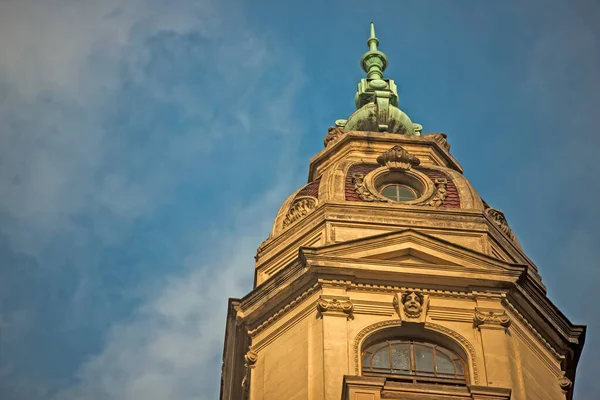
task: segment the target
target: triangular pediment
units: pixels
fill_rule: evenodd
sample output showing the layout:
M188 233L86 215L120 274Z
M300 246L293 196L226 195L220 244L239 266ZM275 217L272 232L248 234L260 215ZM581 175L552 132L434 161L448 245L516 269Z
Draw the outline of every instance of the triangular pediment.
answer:
M322 259L334 259L350 261L363 264L374 263L391 266L409 266L425 268L440 268L456 270L491 271L521 270L523 268L475 251L462 247L434 236L410 229L358 239L317 248L302 250L307 254Z
M377 252L374 254L362 258L370 260L392 261L404 264L425 265L437 264L456 265L447 259L441 258L424 251L409 247L405 247L400 249L385 252Z

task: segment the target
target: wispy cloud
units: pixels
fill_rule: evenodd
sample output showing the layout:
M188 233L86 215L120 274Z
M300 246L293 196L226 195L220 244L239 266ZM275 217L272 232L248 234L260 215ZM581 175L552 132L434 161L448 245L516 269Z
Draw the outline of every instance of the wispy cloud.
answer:
M151 300L141 308L131 320L112 328L105 347L101 354L93 358L82 367L77 384L57 396L61 399L86 399L159 400L172 398L183 399L212 399L217 398L226 311L225 295L241 296L247 292L251 286L253 271L250 254L255 251L257 241L262 240L265 231L269 229L273 218L271 210L277 207L280 197L290 188L280 187L260 198L253 204L237 211L234 226L231 231L218 230L213 234L230 240L223 240L215 251L218 257L196 254L188 256L187 265L191 271L184 276L170 279L156 298Z
M47 399L62 386L71 388L55 393L58 398L151 399L167 392L180 399L215 392L226 297L250 289L253 248L265 237L277 203L293 188L289 176L296 176L298 132L291 132L293 104L304 79L298 64L271 39L247 26L240 4L190 0L26 1L0 1L0 204L0 257L8 262L0 270L0 348L4 356L0 376L0 390L7 399ZM89 358L72 386L69 378L83 358ZM255 158L259 150L270 152L270 158ZM218 245L224 235L228 247ZM131 316L128 323L113 322Z

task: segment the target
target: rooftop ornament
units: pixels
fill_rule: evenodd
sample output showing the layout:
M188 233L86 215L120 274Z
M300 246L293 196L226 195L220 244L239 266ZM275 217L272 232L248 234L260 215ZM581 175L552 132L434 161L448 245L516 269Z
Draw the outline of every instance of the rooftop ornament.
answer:
M393 80L384 78L383 74L388 64L387 56L382 52L378 50L379 41L376 37L374 23L370 25L370 36L367 42L369 49L362 57L360 63L362 68L368 76L360 80L355 98L356 112L352 114L342 127L346 131L350 130L359 131L375 131L419 136L421 127L417 124L413 124L409 117L398 108L399 100L396 86Z

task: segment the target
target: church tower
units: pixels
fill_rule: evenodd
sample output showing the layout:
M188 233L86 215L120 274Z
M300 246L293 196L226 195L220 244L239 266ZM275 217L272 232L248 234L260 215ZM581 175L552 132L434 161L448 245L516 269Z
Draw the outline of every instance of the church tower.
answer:
M367 50L360 63L367 76L359 82L355 102L357 110L346 120L338 120L325 137L324 148L309 161L308 183L290 196L279 209L270 236L257 248L254 289L243 298L229 300L220 400L377 400L381 399L440 400L571 399L576 368L584 342L585 326L573 325L549 300L537 268L522 250L503 213L485 202L462 174L462 168L450 152L450 145L444 133L426 133L400 109L396 84L383 75L389 60L380 50L372 23Z

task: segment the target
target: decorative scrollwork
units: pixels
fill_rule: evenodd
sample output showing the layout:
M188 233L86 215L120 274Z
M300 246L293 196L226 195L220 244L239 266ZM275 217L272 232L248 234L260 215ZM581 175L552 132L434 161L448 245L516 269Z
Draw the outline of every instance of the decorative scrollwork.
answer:
M445 133L430 133L425 136L433 138L436 142L437 142L445 149L449 151L450 149L450 145L447 139L447 134Z
M433 198L427 202L427 205L435 207L440 207L443 203L447 196L447 180L443 178L435 178L434 182L435 188L435 194Z
M490 207L490 208L485 209L486 214L488 215L494 224L498 227L500 231L507 235L513 242L518 243L516 237L509 226L503 212L499 210Z
M249 383L251 369L253 369L258 359L258 354L251 350L246 353L246 354L244 358L245 359L244 370L244 376L242 382L242 387L246 389Z
M406 171L420 164L420 159L415 156L411 154L403 148L401 146L397 145L385 151L379 156L377 157L377 161L380 165L385 166L392 171Z
M296 198L287 213L284 219L283 224L284 228L306 215L316 207L317 203L317 198L306 196Z
M354 306L352 302L348 300L340 301L337 299L327 299L320 297L317 302L317 309L322 315L328 312L340 312L346 314L348 318L353 319L353 314Z
M324 147L327 147L332 144L336 141L339 140L344 133L343 129L340 127L336 126L334 127L329 127L328 129L328 133L324 138Z
M352 181L353 179L355 193L358 195L361 200L368 202L387 202L388 200L384 198L380 198L373 195L367 188L364 181L365 174L359 173L352 174Z
M566 376L562 376L558 381L559 385L563 391L567 392L571 387L572 385L572 381L568 378Z
M474 323L476 327L478 327L485 324L500 325L507 328L511 325L512 321L510 317L506 312L498 313L492 312L494 311L483 312L479 310L476 310L474 316Z

